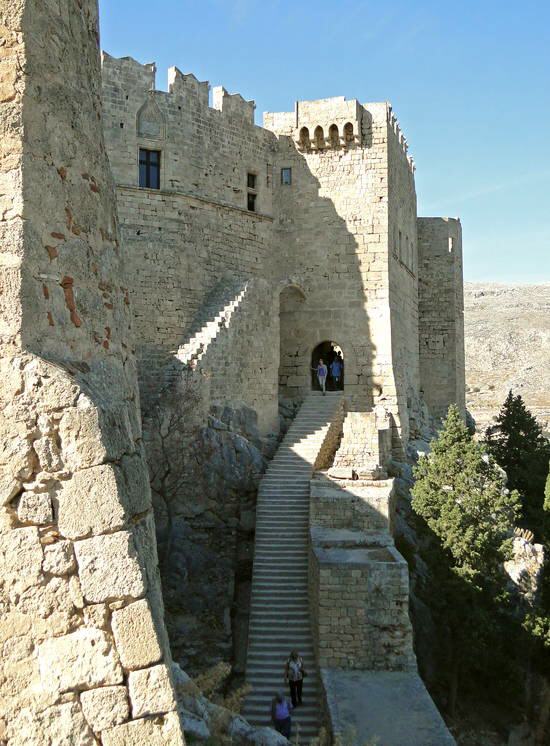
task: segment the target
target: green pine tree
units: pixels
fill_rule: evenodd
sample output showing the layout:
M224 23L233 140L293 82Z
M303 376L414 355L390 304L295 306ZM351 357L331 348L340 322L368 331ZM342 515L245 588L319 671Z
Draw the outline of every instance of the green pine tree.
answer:
M538 535L540 531L543 515L544 490L550 456L550 446L535 418L526 407L520 395L514 396L510 390L494 425L486 430L486 447L489 452L506 472L508 479L508 485L511 490L518 490L522 498L523 522Z
M415 469L412 506L414 511L423 518L433 535L429 564L436 587L433 592L438 594L436 613L438 624L448 631L450 638L448 709L453 714L459 690L464 681L480 681L490 668L505 665L506 657L502 644L502 620L499 616L499 604L506 607L507 597L503 563L510 549L510 538L520 510L518 494L504 489L502 474L486 454L482 446L471 437L456 406L451 406L442 430L432 444L431 455L421 460Z

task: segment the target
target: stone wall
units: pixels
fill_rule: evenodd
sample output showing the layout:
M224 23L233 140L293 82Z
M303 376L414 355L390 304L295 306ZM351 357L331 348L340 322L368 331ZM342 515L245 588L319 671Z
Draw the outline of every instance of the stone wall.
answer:
M0 2L2 45L0 100L2 218L0 222L2 303L0 332L2 382L0 407L1 457L0 567L2 628L0 740L14 744L102 743L111 746L133 742L184 744L170 674L170 653L164 628L147 469L143 451L135 363L128 339L130 322L125 276L121 257L114 193L100 125L100 77L96 2L52 2Z
M315 590L311 599L317 611L314 623L317 630L317 653L319 666L352 670L407 670L415 665L412 649L412 632L408 615L408 570L406 562L393 547L350 547L333 545L327 548L316 546L310 557L310 582Z
M134 316L134 332L143 405L146 410L157 392L159 370L179 347L189 341L198 317L208 322L207 311L222 312L223 304L217 310L212 296L221 288L226 291L253 278L269 278L272 258L272 171L276 138L253 123L253 104L215 88L213 107L208 106L209 85L171 68L168 93L155 90L155 68L127 58L117 59L103 54L104 127L117 193L124 252L133 277L130 292ZM276 381L278 361L278 320L273 313L277 329L266 328L269 348L274 350L274 356L266 356L262 372L249 354L252 346L250 333L211 371L226 383L220 388L229 401L242 401L257 409L269 432L276 420L276 399L260 402L252 391L261 378ZM161 189L138 189L138 152L140 147L161 152ZM239 314L248 316L250 328L259 336L264 309L271 309L269 291L255 303L249 298ZM247 173L256 174L256 212L247 211ZM225 363L239 367L238 378L225 370Z
M379 480L368 482L357 480L333 480L324 475L317 475L310 485L310 521L312 526L322 529L380 532L393 531L396 498L393 488L392 480Z
M342 440L335 454L329 475L337 478L348 479L357 478L361 479L370 478L379 479L387 475L386 468L392 456L392 440L391 417L384 407L377 405L373 412L349 412L343 422L342 435Z
M420 333L420 356L421 378L425 399L432 415L438 418L445 416L450 403L456 403L461 411L465 413L464 316L461 225L459 219L443 218L418 218Z

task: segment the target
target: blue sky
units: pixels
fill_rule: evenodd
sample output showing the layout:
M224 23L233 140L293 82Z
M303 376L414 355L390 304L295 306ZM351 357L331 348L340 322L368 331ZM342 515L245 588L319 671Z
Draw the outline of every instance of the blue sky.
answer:
M172 65L256 101L259 124L263 111L291 111L295 100L341 95L365 101L391 100L417 164L416 181L420 214L462 217L466 280L514 282L550 282L550 3L546 0L461 0L395 0L391 2L352 0L155 0L100 0L103 49L115 56L131 55L142 62L158 62L158 88L165 88L167 69Z

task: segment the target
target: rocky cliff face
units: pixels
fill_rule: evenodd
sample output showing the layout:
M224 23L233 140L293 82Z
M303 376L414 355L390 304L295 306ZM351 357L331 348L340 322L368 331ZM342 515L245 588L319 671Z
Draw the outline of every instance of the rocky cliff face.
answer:
M478 429L484 429L498 412L509 390L523 397L527 406L538 419L546 430L550 430L550 283L535 285L519 285L488 283L465 283L465 327L467 406L476 421Z

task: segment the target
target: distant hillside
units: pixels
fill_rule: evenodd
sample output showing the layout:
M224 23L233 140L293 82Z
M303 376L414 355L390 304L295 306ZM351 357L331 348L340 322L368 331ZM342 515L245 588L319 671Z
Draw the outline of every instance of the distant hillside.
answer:
M467 406L479 426L485 427L497 413L509 389L521 394L530 410L537 416L546 430L550 430L550 283L538 285L513 285L493 283L465 283L465 327Z

